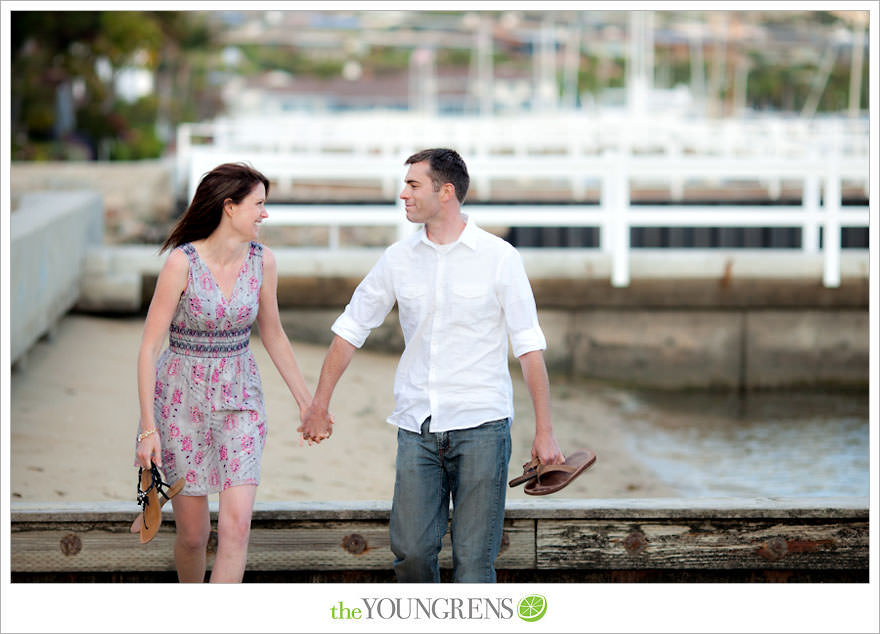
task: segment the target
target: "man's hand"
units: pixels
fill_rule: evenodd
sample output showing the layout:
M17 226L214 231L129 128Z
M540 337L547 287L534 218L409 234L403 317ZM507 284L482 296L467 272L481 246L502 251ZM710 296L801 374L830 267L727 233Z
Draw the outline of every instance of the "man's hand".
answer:
M552 432L542 432L537 432L532 447L531 452L532 458L537 457L542 464L561 464L565 462L565 458Z
M326 407L319 406L314 400L306 411L297 430L309 444L318 443L332 435L332 431L333 419Z

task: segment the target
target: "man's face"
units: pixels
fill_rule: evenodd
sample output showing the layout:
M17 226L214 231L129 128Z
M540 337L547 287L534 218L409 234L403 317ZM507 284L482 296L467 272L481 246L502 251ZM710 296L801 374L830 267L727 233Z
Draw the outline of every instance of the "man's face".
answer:
M438 215L441 209L440 198L440 191L434 191L434 186L429 174L429 165L427 161L411 164L405 178L405 185L400 195L401 199L405 202L407 220L414 223L425 223Z

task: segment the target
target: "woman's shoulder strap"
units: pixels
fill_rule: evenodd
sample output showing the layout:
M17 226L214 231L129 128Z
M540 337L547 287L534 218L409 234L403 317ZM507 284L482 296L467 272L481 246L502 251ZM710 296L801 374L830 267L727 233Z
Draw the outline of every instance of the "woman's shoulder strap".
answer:
M195 262L197 257L197 253L192 243L187 242L177 247L177 249L183 252L191 262Z

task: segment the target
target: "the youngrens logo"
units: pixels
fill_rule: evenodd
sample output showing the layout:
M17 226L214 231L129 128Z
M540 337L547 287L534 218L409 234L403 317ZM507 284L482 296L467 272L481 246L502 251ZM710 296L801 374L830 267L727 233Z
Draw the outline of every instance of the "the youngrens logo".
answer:
M457 597L419 598L411 597L362 597L359 604L345 604L342 600L330 607L331 618L335 620L388 620L392 619L409 620L510 620L515 614L525 622L539 621L547 611L547 599L540 595L529 595L524 597L514 606L514 601L509 597L492 598L482 597L461 598Z
M361 597L361 605L349 605L340 601L331 607L331 617L335 620L388 620L392 619L411 620L504 620L511 619L515 612L513 599L506 597L498 598L472 597L468 598L450 597L424 598L402 597Z

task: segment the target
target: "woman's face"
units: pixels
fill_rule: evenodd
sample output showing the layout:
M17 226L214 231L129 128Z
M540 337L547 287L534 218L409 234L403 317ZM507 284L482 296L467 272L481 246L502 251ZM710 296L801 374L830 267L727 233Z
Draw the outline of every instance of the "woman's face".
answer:
M231 216L234 227L245 237L250 240L257 240L259 227L263 220L268 217L265 207L266 195L265 186L259 182L238 204L232 203Z

